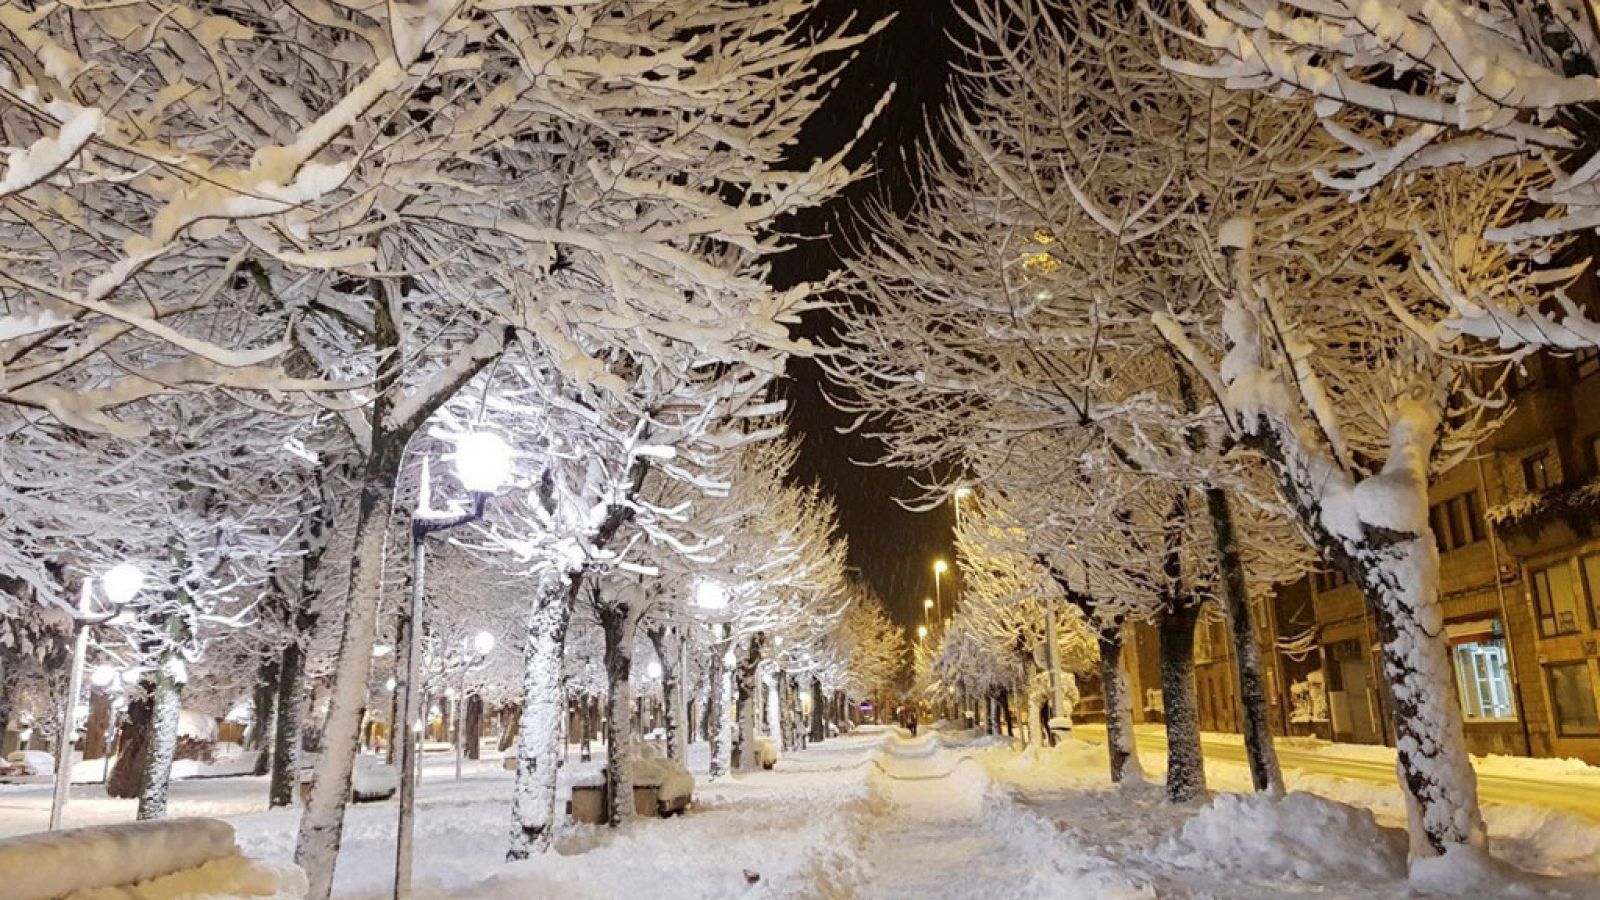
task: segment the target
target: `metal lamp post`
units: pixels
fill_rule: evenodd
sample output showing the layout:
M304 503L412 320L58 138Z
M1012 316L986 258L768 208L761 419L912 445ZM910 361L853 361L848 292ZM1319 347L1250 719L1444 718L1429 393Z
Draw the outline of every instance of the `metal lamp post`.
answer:
M110 612L98 615L91 613L93 582L87 578L81 588L78 609L74 615L74 649L68 681L68 692L63 705L63 715L57 737L54 786L48 826L50 831L59 828L70 789L72 732L75 722L86 654L89 627L109 621L138 593L145 579L143 571L130 563L121 563L102 575L101 586L112 607Z
M934 564L933 568L935 576L935 599L937 611L937 617L942 622L944 618L944 612L942 602L942 577L949 569L948 563L943 559L937 559Z
M430 489L425 468L417 510L411 524L413 559L412 594L407 615L402 619L396 673L398 699L401 721L394 724L394 737L399 740L400 787L394 888L392 896L397 900L408 896L411 888L415 798L420 751L421 649L419 640L424 610L427 536L481 520L489 498L511 475L511 449L500 437L491 433L470 433L459 438L454 456L459 480L473 496L469 512L442 516L429 511Z

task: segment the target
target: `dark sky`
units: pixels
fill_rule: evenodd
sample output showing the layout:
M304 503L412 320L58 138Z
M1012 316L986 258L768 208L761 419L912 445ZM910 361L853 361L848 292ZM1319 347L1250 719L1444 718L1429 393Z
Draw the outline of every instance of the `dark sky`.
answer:
M808 237L774 264L780 284L824 277L848 250L848 236L858 230L866 200L879 199L904 210L916 196L917 176L905 163L924 136L926 122L946 100L946 87L955 46L948 35L961 26L953 0L822 0L820 16L835 23L852 14L865 23L893 14L896 19L861 50L818 118L797 156L807 158L832 152L852 135L886 89L895 88L890 106L873 126L852 164L871 163L874 171L828 208L787 223L787 229ZM851 561L905 626L914 627L921 615L921 599L933 593L932 561L941 555L953 561L950 509L921 514L908 512L895 501L914 495L913 473L852 463L876 458L874 443L837 432L849 419L832 409L822 395L822 375L813 361L797 359L790 364L791 422L802 442L798 479L819 482L837 501L842 526L849 541ZM821 312L807 319L806 335L827 344L835 323Z

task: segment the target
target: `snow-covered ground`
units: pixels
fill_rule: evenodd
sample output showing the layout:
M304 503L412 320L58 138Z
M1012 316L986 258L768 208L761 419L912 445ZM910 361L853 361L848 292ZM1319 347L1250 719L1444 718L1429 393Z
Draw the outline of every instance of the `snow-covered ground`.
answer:
M1393 786L1290 770L1291 793L1280 801L1238 792L1249 786L1244 764L1217 758L1207 765L1215 798L1185 807L1168 806L1157 783L1165 761L1148 740L1141 756L1153 783L1115 789L1108 783L1103 747L1074 739L1053 750L1020 753L989 738L951 732L913 737L867 728L783 757L774 769L696 786L694 808L679 818L641 820L622 830L571 825L551 855L515 865L503 863L511 777L494 758L469 765L458 782L445 755L426 759L418 813L417 896L420 900L493 900L545 896L687 898L753 897L894 898L1036 897L1267 898L1308 895L1354 900L1437 895L1600 898L1600 824L1566 812L1532 807L1488 806L1495 856L1537 874L1491 873L1488 881L1462 882L1469 869L1456 860L1407 877L1400 797ZM275 863L291 858L299 810L266 811L264 779L237 777L177 782L173 791L173 815L220 815L232 821L244 852ZM356 806L349 817L335 894L343 900L376 900L389 892L396 806L392 801ZM37 830L48 807L47 789L21 785L0 793L0 835ZM98 785L79 785L67 818L72 825L131 819L134 803L96 798ZM563 786L594 773L601 760L581 764L574 753L562 771ZM690 768L703 774L705 745L695 746Z

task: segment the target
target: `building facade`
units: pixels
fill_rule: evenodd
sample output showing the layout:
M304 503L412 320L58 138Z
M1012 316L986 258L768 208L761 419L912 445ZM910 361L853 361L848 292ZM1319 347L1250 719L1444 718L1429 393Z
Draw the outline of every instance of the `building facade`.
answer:
M1524 361L1502 427L1438 478L1430 491L1430 521L1440 549L1444 630L1455 677L1452 687L1462 711L1471 753L1569 757L1600 765L1600 487L1600 354L1592 351L1561 359L1542 354ZM1359 593L1340 573L1324 572L1279 588L1269 602L1258 604L1258 631L1268 678L1272 726L1280 734L1316 736L1343 742L1393 744L1388 695L1371 618ZM1203 730L1239 732L1237 680L1227 625L1214 610L1200 624L1196 642L1196 685ZM1154 628L1140 625L1130 630L1127 657L1138 719L1160 721L1161 707Z

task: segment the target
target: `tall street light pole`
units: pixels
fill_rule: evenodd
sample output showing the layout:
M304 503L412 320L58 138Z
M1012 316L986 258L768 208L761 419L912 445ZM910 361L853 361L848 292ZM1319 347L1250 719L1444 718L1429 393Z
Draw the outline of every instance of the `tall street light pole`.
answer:
M948 570L948 563L943 559L937 559L933 567L935 578L937 617L942 624L945 616L942 600L942 589L941 585L942 577Z
M73 617L74 648L66 695L56 743L55 778L48 827L52 831L59 828L70 789L72 736L75 723L86 655L89 627L109 621L120 613L123 607L132 600L142 586L145 577L141 569L131 564L123 563L112 568L101 579L103 589L112 607L111 611L97 616L91 610L93 587L92 579L85 579L81 588L78 609Z
M419 505L411 523L413 562L412 592L408 613L402 620L398 644L400 656L396 664L398 703L403 719L394 725L393 736L399 740L401 774L393 900L401 900L411 893L415 799L420 752L421 648L420 639L424 610L427 536L481 520L489 498L511 475L511 450L499 436L489 433L471 433L459 438L455 458L458 478L472 495L472 508L466 513L440 516L429 509L430 485L425 461Z

